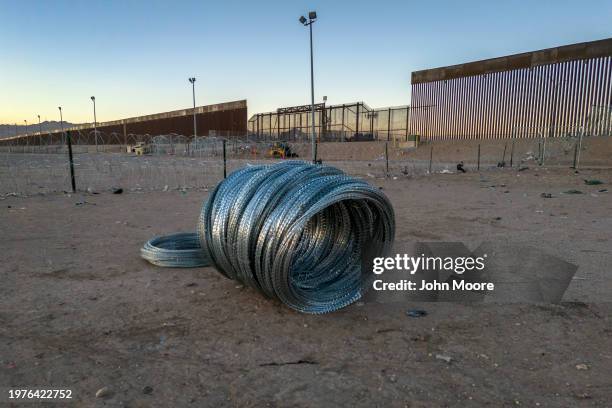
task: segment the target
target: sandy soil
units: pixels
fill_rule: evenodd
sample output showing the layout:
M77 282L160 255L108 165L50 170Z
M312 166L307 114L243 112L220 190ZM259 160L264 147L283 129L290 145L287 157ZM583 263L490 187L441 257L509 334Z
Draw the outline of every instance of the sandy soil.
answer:
M393 406L404 407L468 406L609 406L612 396L612 286L609 279L612 260L612 193L598 192L612 181L612 171L529 170L520 172L512 170L368 180L382 187L393 202L398 220L397 243L428 240L461 241L473 246L483 240L504 240L536 246L581 266L561 305L467 305L428 303L410 305L359 303L333 314L321 316L302 315L222 277L211 268L177 270L154 267L139 258L139 246L153 235L193 230L206 190L111 194L55 194L30 197L9 197L0 201L1 254L0 282L0 387L73 388L76 406ZM428 316L410 319L405 313L409 307L426 308ZM584 177L605 180L604 186L584 186ZM111 391L107 397L95 398L96 391L105 386ZM560 192L577 188L586 194L565 195ZM552 193L553 198L540 198L542 192ZM450 356L450 363L438 356Z

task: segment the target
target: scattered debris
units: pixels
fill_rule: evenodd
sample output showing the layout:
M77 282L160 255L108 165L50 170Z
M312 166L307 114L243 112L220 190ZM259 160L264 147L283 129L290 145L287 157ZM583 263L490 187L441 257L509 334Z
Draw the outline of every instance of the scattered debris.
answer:
M608 192L608 189L601 189L597 191L600 193L604 193Z
M585 184L588 185L600 185L604 183L600 180L596 179L584 179Z
M437 359L445 361L447 363L451 363L452 359L450 356L440 354L436 354L435 357Z
M541 193L540 197L541 196L543 198L553 198L553 195L550 193Z
M406 315L410 317L417 318L427 316L427 311L420 309L413 309L406 312Z
M167 192L169 188L169 186L167 185L165 185L162 191L165 192Z
M197 286L197 283L193 282L187 284L184 286L189 287L193 287Z
M80 201L75 203L76 206L81 206L89 204L90 205L96 205L95 203L91 203L86 201Z
M571 190L564 191L563 194L585 194L582 191L574 189L569 189Z
M116 188L115 190L114 188L112 193L115 194L121 194L123 193L123 189L121 188Z
M15 362L11 362L13 361L9 362L7 365L7 368L11 369L15 369L17 367Z
M150 386L145 386L142 391L144 395L145 394L149 395L152 394L153 390L154 389Z
M523 171L527 170L530 168L527 166L523 166L519 167L518 171L520 172Z
M577 370L589 370L589 366L587 364L581 363L575 366Z
M274 366L295 365L305 364L310 365L316 365L319 363L318 362L310 360L296 360L298 361L284 362L279 362L281 363L276 362L264 363L258 365L261 367L270 366Z
M107 387L102 387L95 393L96 398L104 398L108 397L112 394L111 390Z
M458 172L466 173L466 170L464 168L464 163L465 162L461 161L456 166Z

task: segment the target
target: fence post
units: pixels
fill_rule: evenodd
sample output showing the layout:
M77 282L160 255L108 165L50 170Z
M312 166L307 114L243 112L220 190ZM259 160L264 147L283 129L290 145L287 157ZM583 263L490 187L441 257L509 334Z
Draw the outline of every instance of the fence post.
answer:
M477 169L479 172L480 168L480 164L481 148L480 144L478 144L477 155Z
M223 171L224 179L225 179L227 175L226 160L226 141L227 140L223 139Z
M511 149L510 166L511 167L513 167L513 159L514 147L515 143L516 142L512 141Z
M385 142L385 151L386 169L386 174L385 172L386 177L389 177L389 165L388 148L388 142Z
M578 168L580 159L580 156L582 148L583 135L584 131L581 131L579 139L578 150L576 164L576 169Z
M505 143L503 152L501 164L505 167L505 155L507 148L507 143Z
M67 132L66 133L66 138L68 149L69 157L69 161L71 177L71 182L72 192L74 193L76 192L75 179L74 171L73 156L71 138L71 132L69 131Z
M432 168L433 149L433 145L432 144L430 152L429 169L429 174L431 174Z
M572 169L576 169L577 163L578 145L578 143L575 143L574 156Z

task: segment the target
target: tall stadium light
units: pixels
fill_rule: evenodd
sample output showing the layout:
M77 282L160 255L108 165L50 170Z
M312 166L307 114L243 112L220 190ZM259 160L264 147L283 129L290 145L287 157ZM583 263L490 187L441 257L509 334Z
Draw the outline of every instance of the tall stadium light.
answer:
M62 145L64 142L64 128L63 124L62 107L60 106L58 107L60 115L60 120L62 136Z
M91 96L91 99L93 103L94 124L94 135L96 150L97 153L98 151L97 130L96 108L95 97L96 96Z
M191 77L190 76L189 81L192 85L193 108L193 118L194 136L194 140L197 136L196 113L195 90L195 83L196 79L195 77Z
M314 80L313 57L312 25L316 20L317 16L315 11L311 11L308 15L308 19L303 16L300 17L299 20L302 25L309 27L310 41L310 60L311 82L311 126L311 135L312 153L313 163L316 163L317 159L316 137L315 124Z

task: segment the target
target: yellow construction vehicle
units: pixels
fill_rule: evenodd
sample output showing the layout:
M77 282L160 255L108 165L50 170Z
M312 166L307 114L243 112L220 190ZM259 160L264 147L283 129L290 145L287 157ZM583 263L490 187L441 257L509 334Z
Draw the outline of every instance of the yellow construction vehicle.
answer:
M286 158L297 157L298 155L290 150L292 149L289 144L285 142L274 142L270 147L266 153L266 157L273 158L281 158L285 159Z

